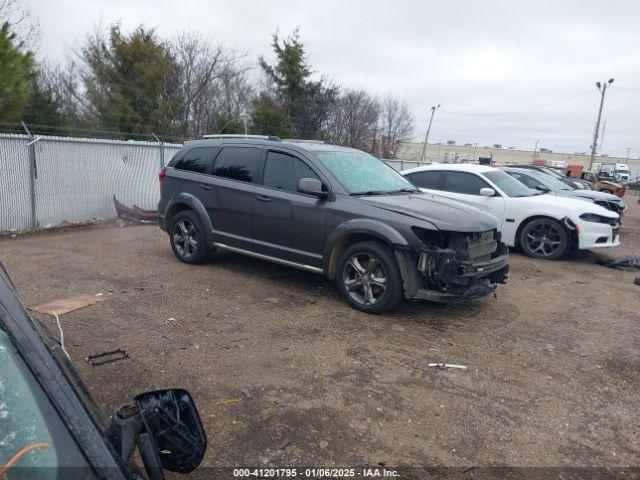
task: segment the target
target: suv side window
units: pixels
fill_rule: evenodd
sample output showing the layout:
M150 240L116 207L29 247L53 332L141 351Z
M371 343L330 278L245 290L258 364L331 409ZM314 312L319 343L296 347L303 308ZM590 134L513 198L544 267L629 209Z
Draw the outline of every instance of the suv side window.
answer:
M256 182L257 173L262 154L262 149L251 147L234 147L228 146L223 148L216 158L212 174L217 176L245 182Z
M194 148L186 152L173 166L176 169L198 173L207 173L211 159L216 149L214 148L201 147L197 148Z
M417 187L421 188L437 190L443 190L444 186L444 171L421 171L408 174L406 178Z
M463 194L474 195L480 195L480 189L485 188L491 188L486 182L476 175L471 173L447 171L446 176L446 191Z
M292 192L297 192L298 180L301 178L315 178L320 180L314 171L305 163L294 156L279 152L268 151L264 169L263 184L265 186Z
M528 187L535 190L537 186L543 186L543 184L528 175L517 173L519 172L506 172L510 175Z

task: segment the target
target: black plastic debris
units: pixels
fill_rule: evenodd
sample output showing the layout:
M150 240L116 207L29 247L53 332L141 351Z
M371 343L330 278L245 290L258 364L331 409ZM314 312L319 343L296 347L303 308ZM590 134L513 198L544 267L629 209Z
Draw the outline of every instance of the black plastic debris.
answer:
M612 260L608 259L601 259L595 260L598 264L609 268L613 268L621 270L634 272L636 271L640 271L640 256L634 255L618 256Z
M94 367L130 358L128 352L121 348L111 351L105 351L94 355L90 355L84 359L88 364Z
M634 283L636 285L640 286L640 276L639 276L635 278Z

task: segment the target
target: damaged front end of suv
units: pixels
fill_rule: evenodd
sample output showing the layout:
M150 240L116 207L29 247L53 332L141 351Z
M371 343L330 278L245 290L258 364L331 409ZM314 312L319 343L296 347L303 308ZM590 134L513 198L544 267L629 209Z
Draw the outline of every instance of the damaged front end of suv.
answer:
M501 233L495 229L482 232L474 232L468 233L437 230L429 230L417 227L411 228L420 241L420 247L396 249L395 254L403 277L405 297L440 302L452 303L484 297L494 292L500 283L505 283L508 271L508 249L501 239Z

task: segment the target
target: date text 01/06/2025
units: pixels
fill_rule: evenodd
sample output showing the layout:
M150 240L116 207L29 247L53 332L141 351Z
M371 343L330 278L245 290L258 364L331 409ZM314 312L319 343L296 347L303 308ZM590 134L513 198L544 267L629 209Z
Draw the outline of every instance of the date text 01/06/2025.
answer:
M366 478L391 478L399 476L398 471L389 469L376 467L359 469L351 468L306 468L302 469L292 468L238 468L233 470L233 476L238 478L247 477L270 478L296 478L296 477L317 479L324 478L353 478L357 477Z

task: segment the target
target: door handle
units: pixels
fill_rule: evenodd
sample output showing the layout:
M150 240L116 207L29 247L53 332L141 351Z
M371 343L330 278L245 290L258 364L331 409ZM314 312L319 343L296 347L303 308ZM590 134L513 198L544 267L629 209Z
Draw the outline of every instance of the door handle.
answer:
M266 196L258 195L260 196L256 196L256 198L258 201L267 202L271 202L271 198Z
M200 184L200 188L204 190L211 190L211 186L204 184Z

